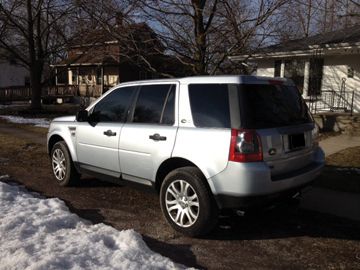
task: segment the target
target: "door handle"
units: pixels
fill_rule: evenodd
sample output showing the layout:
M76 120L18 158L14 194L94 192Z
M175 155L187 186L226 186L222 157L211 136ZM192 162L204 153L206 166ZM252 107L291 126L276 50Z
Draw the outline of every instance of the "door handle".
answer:
M104 131L103 134L107 136L116 136L116 132L114 132L111 130L106 130L108 131Z
M149 136L149 139L151 139L155 141L165 141L167 138L164 136L159 135L161 134L156 133L154 134Z

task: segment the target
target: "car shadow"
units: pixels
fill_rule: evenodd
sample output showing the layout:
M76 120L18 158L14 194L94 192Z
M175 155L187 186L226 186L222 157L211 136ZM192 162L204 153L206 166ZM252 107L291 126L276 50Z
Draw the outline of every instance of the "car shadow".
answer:
M176 263L200 269L207 269L202 266L198 264L195 254L191 250L192 245L186 244L170 244L142 234L143 239L150 249L164 256L169 258Z
M233 213L229 213L219 218L218 226L208 235L202 238L209 240L256 240L285 238L301 236L320 237L339 239L356 240L360 240L360 222L313 211L302 209L296 204L290 202L286 204L282 204L270 209L261 209L247 213L242 218ZM100 222L106 223L99 213L97 209L91 210L84 210L70 209L80 216L97 223ZM81 187L89 188L102 186L103 187L122 188L122 186L115 184L106 182L93 178L85 179L81 182ZM136 205L141 204L141 201L137 202L138 199L143 201L144 190L139 190L139 194L133 203ZM148 205L152 209L157 208L159 205ZM148 203L157 203L157 200L149 200Z
M194 267L200 269L207 269L197 263L196 256L191 250L192 245L186 244L172 244L164 242L149 236L143 234L142 237L144 241L151 250L164 256L170 258L173 262L190 267ZM65 201L70 211L76 214L81 218L91 222L93 224L102 223L109 226L113 226L113 224L106 222L106 218L101 214L99 209L79 209L73 206L69 201Z
M257 240L285 238L293 237L306 236L317 238L329 238L351 240L360 240L360 222L317 212L298 208L298 206L286 205L270 210L261 210L250 213L242 217L234 215L230 215L219 218L219 223L216 229L205 238L209 240Z
M84 188L110 187L119 187L123 186L119 183L115 183L101 180L97 178L85 176L86 177L82 177L78 182L77 180L75 187Z

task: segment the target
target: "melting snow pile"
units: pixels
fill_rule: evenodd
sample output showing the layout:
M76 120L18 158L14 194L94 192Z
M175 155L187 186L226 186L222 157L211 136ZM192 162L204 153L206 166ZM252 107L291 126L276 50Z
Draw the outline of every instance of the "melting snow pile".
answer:
M18 116L7 116L1 115L0 117L8 121L9 122L21 124L30 124L34 125L38 127L45 127L45 128L49 127L50 123L50 120L42 118L25 118Z
M177 269L182 268L170 260L150 250L143 241L140 235L132 230L118 231L111 227L103 224L91 225L80 219L77 215L70 213L64 202L58 199L45 199L31 193L20 187L0 182L0 269Z

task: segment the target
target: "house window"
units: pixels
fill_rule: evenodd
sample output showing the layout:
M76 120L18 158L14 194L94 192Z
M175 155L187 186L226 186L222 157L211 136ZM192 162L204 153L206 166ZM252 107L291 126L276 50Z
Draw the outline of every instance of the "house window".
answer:
M285 62L284 77L292 79L300 91L302 91L304 84L304 78L305 62L304 60L294 59L291 60L285 60Z
M57 68L57 75L56 73L57 80L57 84L59 85L64 84L68 84L68 73L67 68Z
M354 78L354 68L349 66L347 68L347 77L350 78Z
M103 80L102 75L103 75L102 72L102 68L100 67L98 67L96 71L96 83L97 85L101 85L102 83L102 78Z
M78 70L76 69L72 69L72 83L73 85L77 85Z
M29 76L25 76L24 80L25 86L29 87L30 85L30 77Z
M281 65L282 61L281 60L278 60L274 61L274 77L280 77L281 75Z
M310 59L310 64L309 83L308 96L322 95L321 94L321 86L322 82L323 70L324 59L320 58L314 58Z

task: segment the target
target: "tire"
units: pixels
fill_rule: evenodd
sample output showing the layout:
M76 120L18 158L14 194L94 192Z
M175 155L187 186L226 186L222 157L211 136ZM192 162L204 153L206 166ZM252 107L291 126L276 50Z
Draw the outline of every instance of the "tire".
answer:
M170 172L165 178L162 184L160 192L160 203L163 214L172 227L177 231L181 233L192 237L205 235L213 229L217 223L218 213L218 209L211 192L206 183L206 179L202 174L200 170L194 167L183 167Z
M69 151L65 142L63 141L58 141L53 147L51 151L51 166L53 174L57 183L61 186L68 186L75 185L78 181L80 179L80 175L77 171L73 164Z

